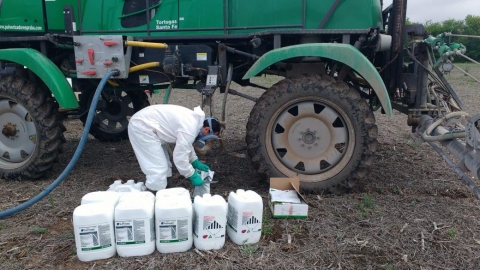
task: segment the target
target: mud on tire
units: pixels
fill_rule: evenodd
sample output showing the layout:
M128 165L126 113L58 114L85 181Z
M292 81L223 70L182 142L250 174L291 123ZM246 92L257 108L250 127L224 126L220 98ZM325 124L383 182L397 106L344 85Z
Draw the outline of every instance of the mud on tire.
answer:
M366 103L355 90L343 82L339 82L329 76L309 75L285 79L279 82L266 91L258 100L251 111L247 126L246 140L248 153L255 168L263 179L267 180L271 177L299 176L302 190L316 192L323 190L335 192L348 190L360 179L365 177L374 159L374 153L377 148L377 128L374 115Z
M47 89L38 88L28 79L15 75L0 76L0 129L2 129L2 134L0 134L0 173L3 178L11 180L32 179L36 179L42 176L51 168L53 163L57 160L64 139L63 134L64 128L59 116L56 105L51 95Z

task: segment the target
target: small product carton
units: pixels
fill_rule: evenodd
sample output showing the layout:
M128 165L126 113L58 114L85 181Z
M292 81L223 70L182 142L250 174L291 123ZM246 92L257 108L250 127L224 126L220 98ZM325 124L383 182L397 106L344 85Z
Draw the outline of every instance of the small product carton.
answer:
M298 178L294 177L292 178L270 178L269 201L269 206L272 212L274 218L296 218L294 219L307 218L308 216L308 205L304 197L299 192L300 182Z

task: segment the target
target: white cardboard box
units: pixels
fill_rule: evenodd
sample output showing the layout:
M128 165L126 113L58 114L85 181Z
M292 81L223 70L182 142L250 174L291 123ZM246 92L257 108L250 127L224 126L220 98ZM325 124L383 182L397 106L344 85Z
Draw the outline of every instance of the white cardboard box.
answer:
M308 218L308 205L304 197L300 194L299 190L299 183L300 183L298 178L270 178L269 201L269 206L272 212L274 218L293 218L297 219L302 218Z

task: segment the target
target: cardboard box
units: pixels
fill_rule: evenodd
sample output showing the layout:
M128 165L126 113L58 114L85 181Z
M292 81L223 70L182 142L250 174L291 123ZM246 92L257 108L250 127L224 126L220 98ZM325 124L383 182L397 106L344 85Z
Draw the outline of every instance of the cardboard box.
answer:
M302 218L308 218L308 205L304 197L299 193L300 187L300 182L298 178L270 178L269 201L269 206L272 212L274 218L293 218L297 219Z

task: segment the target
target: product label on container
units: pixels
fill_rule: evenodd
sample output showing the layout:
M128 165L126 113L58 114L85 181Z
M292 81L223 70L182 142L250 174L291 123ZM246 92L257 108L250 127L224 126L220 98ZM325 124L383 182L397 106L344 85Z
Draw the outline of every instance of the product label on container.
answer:
M159 243L174 243L188 241L188 232L189 226L188 217L185 217L174 220L168 219L160 219L158 225L159 223Z
M241 213L241 217L242 221L241 226L243 228L238 228L238 217L239 219L238 211L237 209L229 205L228 209L227 222L228 225L233 231L238 232L239 229L242 234L246 234L261 231L260 220L257 219L251 211L245 211Z
M108 223L96 225L91 226L79 227L79 234L81 251L91 251L104 249L112 246L112 240L110 234L110 227Z
M198 231L199 221L199 217L194 210L193 215L193 233L196 238L198 238L199 233Z
M225 237L224 230L223 226L218 223L215 219L215 216L199 216L195 211L194 214L193 221L194 219L193 230L194 236L197 238L209 239L216 238L221 238ZM204 226L200 227L200 225L201 224ZM201 231L199 230L204 229Z
M260 220L257 219L253 214L253 212L252 212L247 211L242 213L242 226L247 228L243 228L241 231L242 234L246 233L250 233L257 232L261 231Z
M123 245L142 244L146 243L145 228L146 219L140 219L138 220L115 220L115 229L116 241L117 245Z
M150 220L150 231L151 233L150 242L155 241L155 227L154 220L153 216Z
M221 238L225 237L224 233L224 227L219 223L215 220L215 216L203 216L202 221L203 219L203 235L200 236L204 239Z
M237 209L230 205L228 205L227 223L230 228L237 232L238 217L238 213Z

